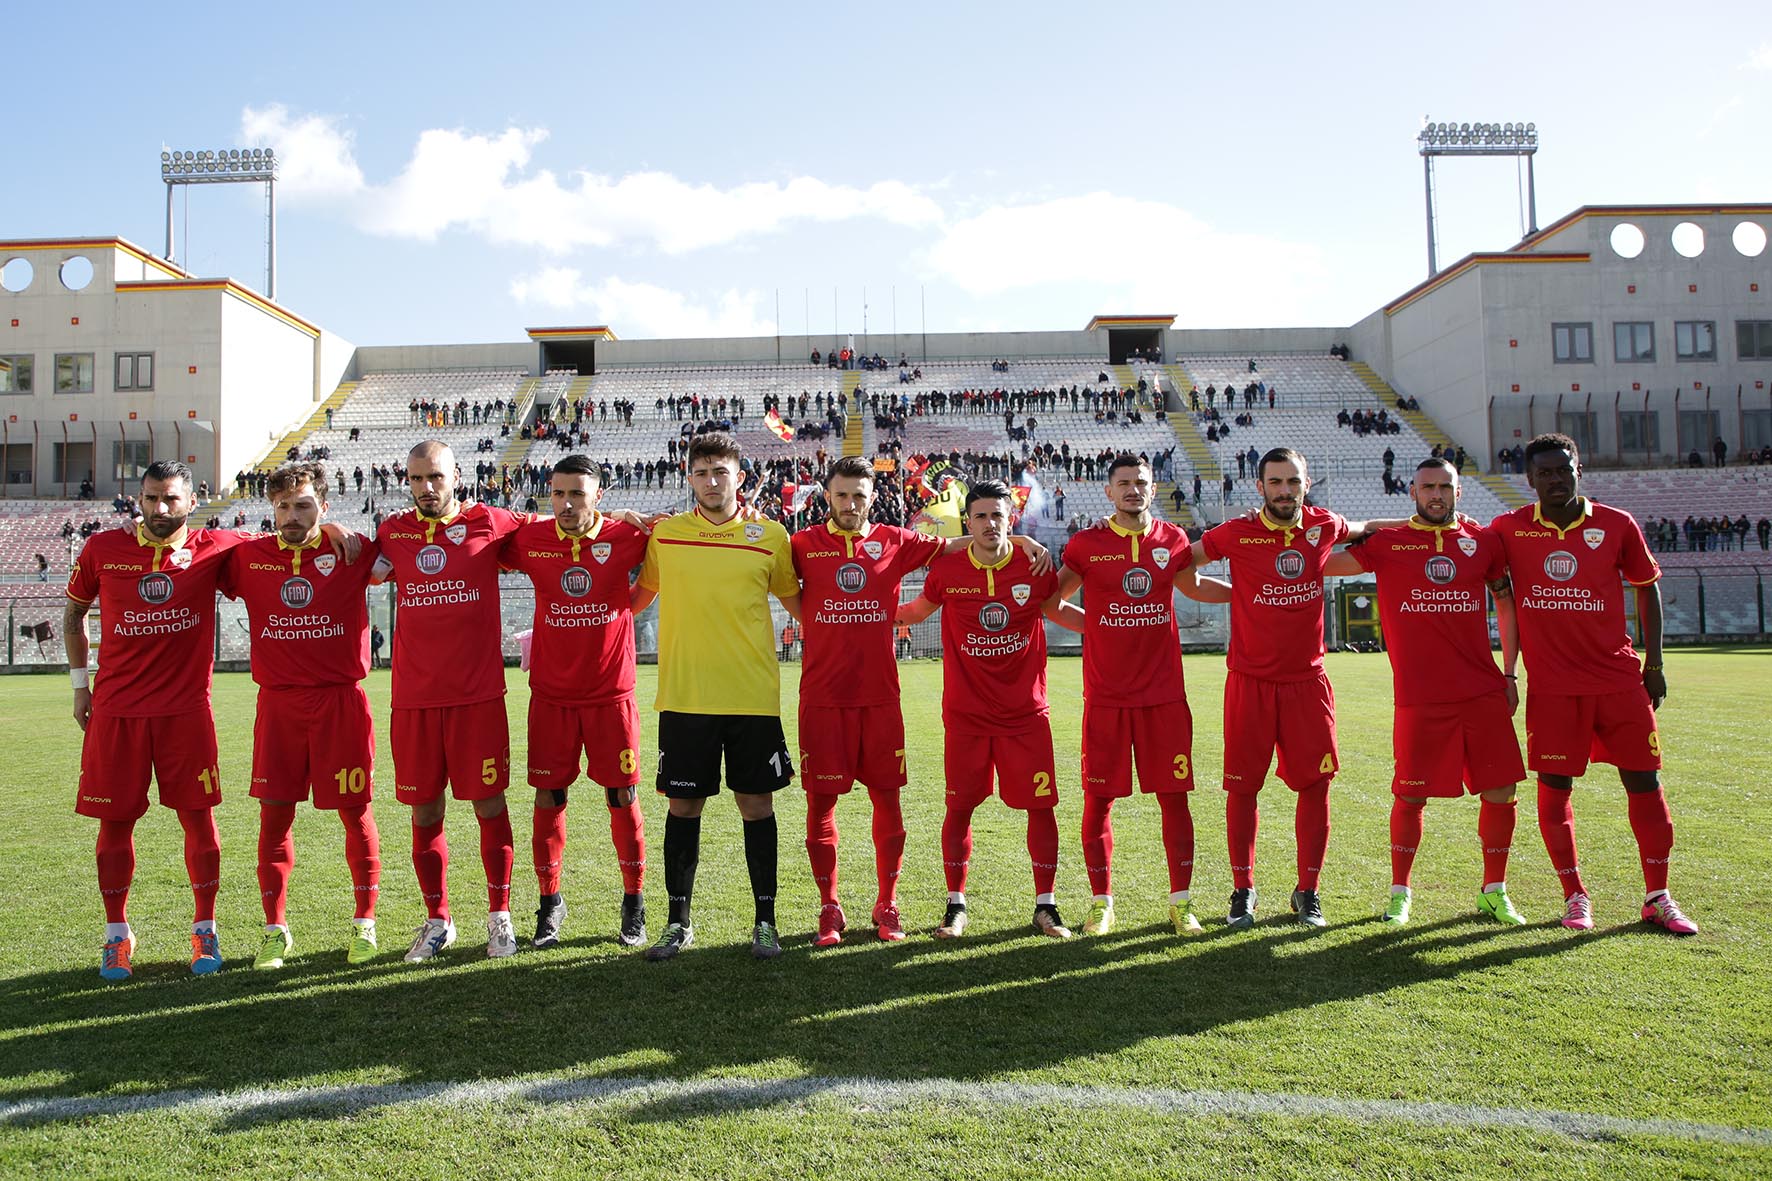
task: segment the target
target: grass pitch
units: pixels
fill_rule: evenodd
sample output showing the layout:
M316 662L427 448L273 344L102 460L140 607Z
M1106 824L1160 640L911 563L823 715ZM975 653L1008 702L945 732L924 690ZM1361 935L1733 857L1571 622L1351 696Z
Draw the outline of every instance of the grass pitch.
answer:
M560 949L485 961L476 827L465 805L450 808L451 894L463 941L434 966L398 962L422 910L410 868L406 811L392 802L385 732L380 756L383 960L357 970L342 962L351 891L335 820L301 812L289 909L296 955L280 974L249 968L261 921L254 875L256 808L246 796L254 688L243 674L216 680L222 744L223 974L196 980L184 968L189 903L175 819L157 806L138 828L137 980L111 987L96 977L102 920L91 861L92 823L70 814L79 753L65 683L52 677L4 680L0 719L16 740L3 777L11 809L0 852L0 1175L131 1176L912 1176L1762 1176L1772 1173L1772 1034L1766 833L1772 829L1764 703L1772 699L1772 652L1670 651L1662 728L1677 835L1673 889L1703 932L1677 941L1636 922L1642 884L1616 774L1601 767L1577 786L1577 829L1599 929L1579 936L1553 925L1561 900L1537 835L1529 788L1521 808L1509 889L1533 926L1503 930L1472 915L1481 872L1473 801L1431 803L1416 873L1415 922L1395 931L1377 921L1388 887L1390 672L1383 657L1333 656L1343 754L1324 889L1328 931L1305 933L1284 912L1293 872L1290 793L1270 783L1257 859L1263 920L1253 932L1229 933L1218 752L1222 657L1188 658L1198 765L1196 903L1208 931L1185 942L1169 932L1156 807L1139 796L1115 808L1117 932L1060 945L1030 934L1031 887L1019 816L991 803L977 812L969 935L956 946L927 937L941 913L939 664L903 668L912 775L901 899L912 938L882 946L865 926L874 890L865 793L840 804L842 889L853 933L837 950L809 949L817 902L800 844L805 806L797 787L780 795L784 956L771 964L748 959L749 901L737 818L728 802L709 806L696 904L697 945L674 964L647 964L612 940L620 888L599 791L580 785L571 804L565 887L572 911ZM1051 673L1061 784L1060 906L1080 928L1088 893L1077 842L1078 661L1054 659ZM528 863L528 789L513 789L520 934L536 894ZM662 926L662 801L646 792L652 927ZM524 684L512 673L513 764L522 767ZM380 726L389 690L385 671L369 681ZM783 676L791 739L796 668ZM650 706L653 670L642 668L640 700Z

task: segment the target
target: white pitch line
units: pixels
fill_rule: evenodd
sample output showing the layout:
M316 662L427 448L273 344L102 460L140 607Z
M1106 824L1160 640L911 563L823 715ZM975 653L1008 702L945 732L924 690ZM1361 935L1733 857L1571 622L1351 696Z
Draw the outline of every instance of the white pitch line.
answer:
M540 1105L567 1103L618 1106L646 1103L676 1104L700 1112L738 1111L781 1104L831 1102L880 1108L926 1103L972 1107L1082 1107L1124 1109L1176 1116L1335 1118L1361 1123L1404 1122L1423 1126L1514 1129L1586 1140L1605 1140L1628 1136L1656 1136L1703 1143L1772 1147L1772 1129L1540 1109L1260 1092L921 1080L813 1077L786 1080L613 1078L562 1077L424 1084L379 1084L233 1091L174 1090L122 1096L45 1098L0 1104L0 1126L24 1126L83 1118L159 1112L257 1120L334 1116L403 1105L458 1107L522 1101Z

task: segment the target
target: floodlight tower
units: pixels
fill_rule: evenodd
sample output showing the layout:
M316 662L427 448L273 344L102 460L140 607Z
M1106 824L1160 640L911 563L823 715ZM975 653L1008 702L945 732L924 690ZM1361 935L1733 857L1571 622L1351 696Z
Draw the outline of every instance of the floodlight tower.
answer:
M274 150L253 148L192 151L161 151L161 175L166 187L166 244L164 256L169 263L174 260L173 192L176 185L240 183L264 183L266 196L267 237L265 296L276 299L275 272L276 249L275 186L277 165Z
M1502 156L1525 157L1526 165L1529 234L1537 232L1533 162L1538 145L1535 123L1426 123L1418 136L1418 150L1424 162L1428 243L1428 274L1430 278L1437 273L1435 234L1433 159L1437 156Z

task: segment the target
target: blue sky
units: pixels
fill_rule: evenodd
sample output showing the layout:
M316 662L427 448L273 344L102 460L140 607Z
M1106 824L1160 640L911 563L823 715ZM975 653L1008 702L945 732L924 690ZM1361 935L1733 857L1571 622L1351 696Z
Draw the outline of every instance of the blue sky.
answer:
M1422 176L1413 141L1422 120L1536 122L1539 223L1584 204L1772 201L1764 138L1772 102L1772 40L1759 5L1559 5L1099 5L1004 4L571 6L316 3L296 8L7 5L12 184L0 199L0 238L119 234L158 251L164 244L160 149L274 145L280 151L278 297L286 305L358 344L513 340L526 326L607 323L623 337L861 331L869 333L1080 328L1093 313L1174 312L1179 326L1347 325L1425 276ZM182 265L263 286L262 190L232 186L184 189L177 210ZM1522 232L1514 162L1453 160L1439 165L1440 260L1511 245Z

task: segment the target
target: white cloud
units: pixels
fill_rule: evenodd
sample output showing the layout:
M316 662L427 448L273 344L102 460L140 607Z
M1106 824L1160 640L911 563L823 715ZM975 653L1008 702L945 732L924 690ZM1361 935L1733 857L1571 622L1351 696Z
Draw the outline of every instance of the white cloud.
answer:
M802 176L779 182L748 182L726 188L689 182L657 170L610 177L579 170L563 181L546 168L529 172L534 148L548 137L545 130L510 128L495 136L445 129L424 130L403 170L386 184L367 184L354 158L351 137L325 116L293 117L285 107L274 105L242 112L242 135L252 143L274 145L283 161L282 179L291 195L350 199L354 221L370 234L431 240L452 229L464 229L494 242L561 250L641 244L676 255L775 232L793 223L871 219L914 228L940 224L943 210L932 200L904 182L888 180L861 189Z
M330 120L320 115L293 117L281 103L261 108L245 107L241 120L241 142L246 146L275 148L278 158L278 180L285 197L327 199L353 196L364 188L364 178L354 159L351 136Z
M552 266L512 280L509 290L516 301L558 312L572 312L577 319L610 325L625 337L732 337L773 335L777 327L765 311L766 293L729 289L702 302L683 293L644 282L632 282L613 276L598 283L587 283L578 268Z
M1298 322L1325 289L1326 273L1321 251L1315 246L1215 229L1178 206L1099 192L1030 204L994 208L951 225L927 255L934 270L974 295L992 296L1013 289L1055 284L1087 284L1108 290L1127 304L1114 310L1177 314L1180 327Z
M1745 64L1745 68L1764 71L1772 71L1772 42L1762 42L1757 49L1752 52Z

